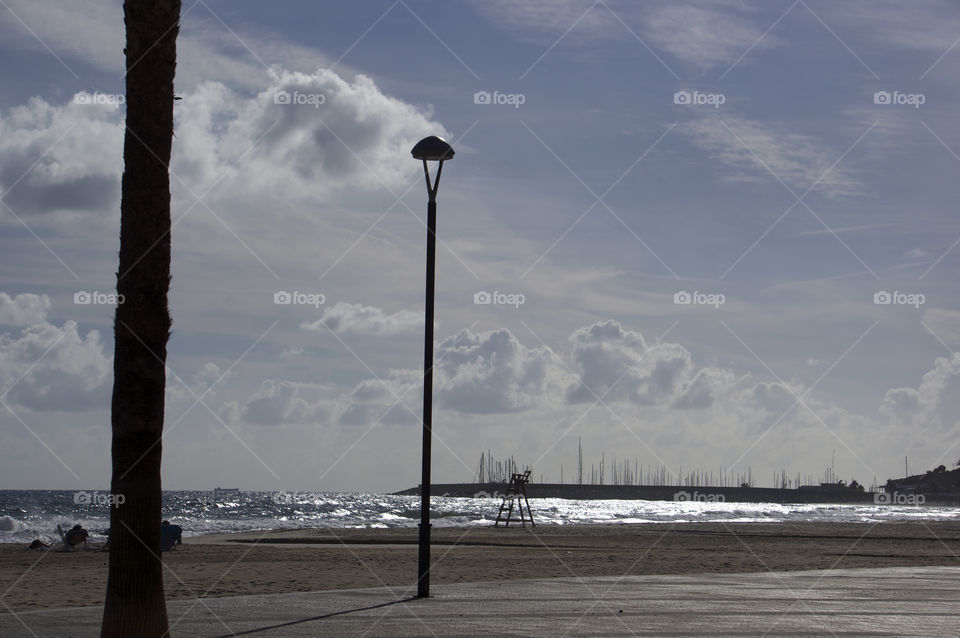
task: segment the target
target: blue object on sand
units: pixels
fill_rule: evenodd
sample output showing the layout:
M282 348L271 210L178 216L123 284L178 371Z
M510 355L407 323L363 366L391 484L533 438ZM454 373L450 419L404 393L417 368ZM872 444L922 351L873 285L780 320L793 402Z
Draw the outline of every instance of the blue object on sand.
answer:
M172 551L177 544L182 544L182 526L169 524L166 520L161 526L161 549L164 551Z

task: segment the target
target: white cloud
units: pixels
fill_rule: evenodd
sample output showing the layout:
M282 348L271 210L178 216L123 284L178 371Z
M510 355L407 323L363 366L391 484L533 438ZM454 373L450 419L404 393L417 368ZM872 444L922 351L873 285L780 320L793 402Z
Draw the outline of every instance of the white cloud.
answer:
M410 370L391 370L385 378L364 380L357 385L346 399L337 418L339 423L346 425L370 425L377 424L400 425L412 425L420 422L421 409L418 404L422 397L422 385L421 372Z
M340 333L348 333L375 336L388 336L422 332L424 325L423 315L409 310L401 310L395 313L388 314L380 308L345 302L337 302L332 308L325 310L318 320L301 324L302 328L325 333L327 329Z
M246 422L259 425L298 424L311 424L326 423L330 416L330 405L323 400L315 401L304 399L301 395L304 389L310 389L310 385L283 380L265 380L258 391L251 396L241 408L234 403L228 404L225 412L229 416L237 416Z
M490 414L522 411L532 408L550 394L558 391L564 374L555 356L546 348L529 348L522 345L507 329L478 334L463 330L439 343L435 354L438 373L438 398L440 405L463 413Z
M905 387L889 389L885 394L880 407L881 413L888 417L892 424L908 426L916 428L932 424L939 425L940 417L939 411L943 392L949 381L960 373L960 354L955 354L951 357L936 357L933 368L923 375L920 385L915 388Z
M554 355L547 348L530 348L523 346L507 329L477 334L464 330L439 342L435 349L434 406L459 415L488 415L535 410L557 400L569 378ZM333 399L339 406L336 421L344 425L415 424L420 422L422 390L422 372L418 370L394 369L380 379L367 379L357 384L349 394Z
M777 43L776 37L768 33L761 41L764 30L760 25L744 18L741 10L730 10L730 2L725 9L722 2L710 5L672 2L655 4L643 11L642 35L650 45L666 51L683 62L702 70L706 70L719 66L725 68L732 64L755 43L754 52L773 46Z
M476 10L496 23L519 29L531 29L556 38L568 31L565 38L596 37L604 32L609 36L611 32L627 34L624 29L608 11L591 0L531 0L524 2L516 2L509 0L478 0L473 3Z
M760 382L742 392L739 398L743 404L760 410L767 416L782 418L789 409L800 405L797 399L802 396L802 388L778 382Z
M691 380L681 389L681 393L674 403L674 407L700 409L711 407L718 398L730 390L736 382L736 376L730 371L714 368L703 368L697 372Z
M383 424L406 424L419 423L419 402L422 395L417 389L421 380L418 372L410 370L391 370L383 379L364 379L348 393L335 393L328 387L288 380L264 380L257 391L241 403L229 401L221 411L226 421L242 421L257 425L303 424L326 426L337 424L347 426Z
M833 404L806 395L803 406L796 401L806 390L800 382L763 381L745 384L750 375L739 376L732 370L713 367L695 368L689 353L677 343L647 344L640 333L628 330L613 320L578 328L570 338L572 359L580 369L580 377L570 373L548 348L526 348L507 329L477 334L464 330L437 343L434 395L435 420L446 424L444 440L459 455L463 445L475 446L486 429L507 441L509 429L497 430L520 417L529 426L522 432L523 445L531 449L550 448L562 424L580 416L565 401L594 401L583 385L590 382L601 396L623 374L623 380L605 397L614 412L599 410L591 420L593 434L609 429L610 441L621 441L624 425L629 431L628 446L645 440L656 454L670 460L682 447L684 463L736 462L756 466L756 457L788 467L796 449L815 459L824 437L841 446L868 430L885 442L895 441L901 428L887 428ZM357 436L347 428L359 426L415 427L420 423L421 370L394 369L378 378L364 379L346 391L295 381L267 380L246 402L227 404L222 412L233 419L261 425L306 424L320 427L331 436ZM915 414L936 403L946 381L960 370L960 356L950 365L940 359L919 389L892 389L884 410L893 408ZM206 365L196 377L212 377L215 371ZM717 432L724 432L724 441L705 445ZM869 474L876 473L863 458L857 460Z
M573 357L581 373L579 381L567 388L567 400L572 403L591 402L600 397L606 402L621 400L643 405L663 404L672 402L686 382L693 376L693 368L689 351L678 344L658 343L648 347L640 333L626 330L616 321L609 320L578 329L572 336ZM702 390L697 401L701 403L705 400ZM702 407L691 404L687 407ZM693 401L692 395L687 401Z
M0 292L0 325L13 326L27 326L43 322L50 307L50 298L46 295L39 295L28 293L22 293L12 297L6 293Z
M737 172L731 178L740 181L773 182L781 179L799 196L816 183L814 190L831 195L851 195L859 193L859 184L842 165L834 165L843 153L842 149L833 149L821 141L803 134L795 133L743 117L714 115L699 117L679 125L677 129L711 156Z
M559 401L564 387L571 382L570 375L563 371L559 361L547 348L530 348L523 346L507 329L478 334L464 330L439 342L435 349L434 401L437 408L463 415L488 415L533 410ZM305 385L287 381L266 381L258 392L241 407L234 406L231 411L248 422L260 424L298 422L305 413L314 419L327 418L342 425L419 424L422 393L422 371L396 368L382 377L363 380L347 394L327 395L326 399L312 402L301 399L299 395Z
M582 373L578 376L566 369L559 358L546 347L526 347L507 329L475 334L465 329L439 342L435 349L434 405L459 415L486 415L527 412L535 419L568 403L594 401L587 387L602 396L622 374L623 378L606 397L606 401L627 401L639 406L657 405L664 408L701 409L712 407L722 396L729 395L737 380L732 372L716 368L694 369L688 352L678 344L657 344L648 348L639 333L624 330L617 322L607 321L577 330L572 337L574 359ZM347 425L417 422L420 406L422 373L418 370L394 369L380 379L364 379L347 394L326 397L330 403L338 405L335 421ZM296 383L270 381L240 410L245 420L258 423L290 421L288 416L298 387Z
M329 70L304 73L275 69L257 94L251 97L214 82L204 83L178 103L176 122L178 141L174 146L172 171L190 182L193 189L203 189L215 177L224 175L223 188L233 193L274 196L293 201L305 199L313 201L359 190L381 192L386 188L395 192L408 183L418 167L412 162L397 162L397 158L408 156L413 144L428 133L447 135L443 127L415 107L382 93L371 78L358 74L352 82Z
M332 71L321 70L310 74L275 69L265 75L254 96L215 82L203 82L192 92L185 92L175 108L175 133L171 163L171 185L175 200L190 203L220 179L218 186L235 197L278 197L288 201L330 199L346 193L397 191L408 184L417 167L414 162L398 162L418 139L429 133L447 134L444 128L414 106L383 94L369 77L358 75L351 83ZM104 214L119 213L124 107L114 102L51 104L39 98L34 98L0 116L0 180L5 203L19 215L67 211L96 212ZM276 96L322 96L322 105L274 103Z
M960 344L960 311L936 308L931 308L924 311L923 322L934 335L939 339L950 345L955 345Z
M0 185L5 190L4 201L17 215L30 215L62 211L91 211L107 214L118 212L120 175L122 171L122 108L116 103L77 104L71 101L63 105L52 105L39 98L31 98L25 105L14 108L0 119Z
M79 332L75 321L67 321L60 328L42 320L23 329L19 335L0 334L0 382L7 393L6 400L13 404L23 406L35 411L81 411L93 409L108 409L111 374L111 360L104 354L99 332L92 330L84 337Z
M198 397L208 402L215 391L214 387L218 382L222 383L231 377L231 373L222 371L218 365L212 362L207 362L193 374L188 385L186 381L168 372L166 390L171 399L191 399L195 401Z

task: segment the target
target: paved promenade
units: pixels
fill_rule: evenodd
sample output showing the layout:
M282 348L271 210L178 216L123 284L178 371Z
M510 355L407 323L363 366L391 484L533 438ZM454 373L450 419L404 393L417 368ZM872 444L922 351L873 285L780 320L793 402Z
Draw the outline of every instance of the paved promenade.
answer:
M434 586L430 600L409 600L410 591L384 588L223 598L169 602L168 607L174 636L248 636L268 638L292 636L435 636L439 637L492 636L530 636L539 638L569 636L960 636L960 567L913 567L746 574L709 574L690 576L636 576L617 578L552 579ZM100 608L90 607L0 615L1 636L82 637L99 635Z

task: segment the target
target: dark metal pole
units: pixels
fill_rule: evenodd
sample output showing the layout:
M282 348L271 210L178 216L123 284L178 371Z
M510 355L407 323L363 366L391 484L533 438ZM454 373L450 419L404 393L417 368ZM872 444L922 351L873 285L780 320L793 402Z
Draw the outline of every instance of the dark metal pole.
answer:
M436 235L436 205L435 196L440 174L438 169L437 183L431 190L428 176L427 181L429 197L428 206L428 224L426 271L425 325L423 395L423 413L422 474L420 490L421 498L421 519L419 530L418 598L429 598L430 537L431 446L432 426L432 390L433 368L435 254ZM426 173L426 161L424 163Z

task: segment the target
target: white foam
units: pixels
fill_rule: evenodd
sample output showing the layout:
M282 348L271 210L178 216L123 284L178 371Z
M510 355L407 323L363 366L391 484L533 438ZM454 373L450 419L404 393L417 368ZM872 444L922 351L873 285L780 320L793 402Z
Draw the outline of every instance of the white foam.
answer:
M13 532L23 528L23 524L9 516L5 515L0 518L0 532Z

